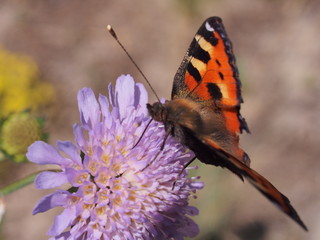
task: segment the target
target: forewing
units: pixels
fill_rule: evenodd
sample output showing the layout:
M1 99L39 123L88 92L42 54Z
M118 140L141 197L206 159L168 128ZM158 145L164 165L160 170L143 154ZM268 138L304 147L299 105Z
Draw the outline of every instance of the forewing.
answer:
M220 109L225 118L227 129L235 135L244 130L249 132L246 122L240 113L240 105L243 101L241 95L241 83L239 79L238 71L233 53L231 41L228 38L220 17L211 17L206 20L199 29L194 38L175 76L173 86L172 95L172 99L188 97L196 101L202 102L207 106L217 109Z

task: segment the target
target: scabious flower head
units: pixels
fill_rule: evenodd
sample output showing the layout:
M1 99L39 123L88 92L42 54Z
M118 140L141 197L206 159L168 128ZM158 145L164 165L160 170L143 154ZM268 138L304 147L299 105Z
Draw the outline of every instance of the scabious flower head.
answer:
M64 208L63 212L55 218L54 222L48 233L54 239L112 239L116 240L129 239L181 239L195 236L199 232L197 225L188 217L199 213L196 208L188 205L188 199L197 190L203 187L203 183L186 177L187 169L178 177L184 166L194 155L172 137L167 138L164 150L159 153L164 137L164 128L162 124L155 122L151 124L138 145L134 147L150 119L147 113L146 105L148 96L142 84L135 83L130 76L120 76L117 81L115 88L109 84L109 102L106 96L100 95L97 101L91 89L87 88L82 89L78 95L78 101L81 124L74 124L75 145L70 142L57 142L57 148L40 141L36 142L30 146L27 155L30 161L40 164L57 164L62 171L45 171L39 174L35 180L36 187L40 189L54 188L66 184L72 185L68 190L57 190L53 193L42 198L33 210L33 214L43 212L55 207L60 206ZM157 159L147 166L159 152ZM175 189L171 188L176 180Z

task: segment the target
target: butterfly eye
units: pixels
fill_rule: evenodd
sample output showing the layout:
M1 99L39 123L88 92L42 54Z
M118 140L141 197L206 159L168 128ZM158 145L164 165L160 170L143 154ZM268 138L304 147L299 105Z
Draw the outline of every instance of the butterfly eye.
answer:
M151 116L151 118L154 114L154 110L153 105L152 105L148 103L147 102L147 107L148 111Z

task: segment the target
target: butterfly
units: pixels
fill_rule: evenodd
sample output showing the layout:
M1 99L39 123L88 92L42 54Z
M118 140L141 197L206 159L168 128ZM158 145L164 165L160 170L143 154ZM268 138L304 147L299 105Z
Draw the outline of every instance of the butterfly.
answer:
M245 131L249 133L248 125L240 113L240 106L243 101L241 94L241 85L231 42L228 37L221 19L217 17L209 17L200 27L195 35L187 52L174 78L171 100L163 103L159 102L152 104L147 104L148 111L153 120L164 123L166 136L172 135L195 153L195 157L204 163L227 168L242 179L248 180L253 186L291 218L307 231L307 227L300 218L287 197L280 192L265 178L250 168L250 157L239 146L239 134ZM194 160L193 158L188 164Z

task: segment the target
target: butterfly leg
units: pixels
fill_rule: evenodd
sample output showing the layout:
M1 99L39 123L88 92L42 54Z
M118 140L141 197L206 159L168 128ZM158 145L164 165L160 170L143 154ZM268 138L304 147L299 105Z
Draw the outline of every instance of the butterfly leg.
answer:
M146 131L150 125L153 119L152 117L146 126L144 130L138 140L132 148L133 149L139 144Z
M193 158L186 164L185 165L182 170L181 170L176 178L176 179L173 184L172 189L173 191L175 186L175 185L177 181L180 176L184 171L197 157L196 156Z
M163 150L167 139L171 133L172 132L172 128L174 128L170 125L166 130L166 132L164 133L166 133L162 144L160 150L161 152Z

